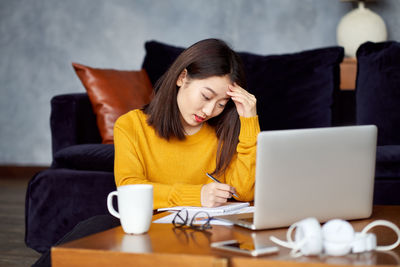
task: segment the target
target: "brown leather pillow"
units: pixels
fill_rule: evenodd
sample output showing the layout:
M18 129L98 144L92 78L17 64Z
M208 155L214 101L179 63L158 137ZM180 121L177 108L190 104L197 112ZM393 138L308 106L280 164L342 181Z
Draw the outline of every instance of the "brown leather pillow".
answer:
M110 69L103 69L93 68L76 63L72 63L75 70L86 90L90 99L95 115L96 113L97 123L102 139L103 144L113 144L113 126L118 117L131 110L143 107L145 104L149 103L153 96L153 87L145 70L135 71L126 71Z

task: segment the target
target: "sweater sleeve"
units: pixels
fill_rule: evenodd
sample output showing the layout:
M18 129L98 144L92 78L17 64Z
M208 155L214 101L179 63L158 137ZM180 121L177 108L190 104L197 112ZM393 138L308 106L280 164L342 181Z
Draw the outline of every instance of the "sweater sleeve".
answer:
M140 137L134 135L135 131L125 130L128 126L119 120L115 123L114 132L115 158L114 165L114 171L116 187L129 184L153 184L153 209L175 206L201 206L200 193L202 185L198 185L177 183L173 184L163 183L153 183L147 176L146 167L151 168L151 166L145 166L142 153L139 148L138 144Z
M252 201L254 198L255 170L256 152L257 137L260 131L258 116L248 118L240 117L241 127L239 137L239 142L237 146L237 152L225 173L225 182L235 188L240 201Z

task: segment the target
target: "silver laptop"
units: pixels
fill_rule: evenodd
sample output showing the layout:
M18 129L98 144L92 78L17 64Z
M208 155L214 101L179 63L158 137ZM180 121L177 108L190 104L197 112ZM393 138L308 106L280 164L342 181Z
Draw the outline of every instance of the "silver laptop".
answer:
M316 217L321 223L334 218L339 218L347 220L365 218L369 217L372 212L376 149L377 137L377 129L375 125L359 126L334 127L292 130L267 131L259 133L257 145L254 213L218 216L219 219L226 220L238 225L253 229L263 229L285 227L307 217Z

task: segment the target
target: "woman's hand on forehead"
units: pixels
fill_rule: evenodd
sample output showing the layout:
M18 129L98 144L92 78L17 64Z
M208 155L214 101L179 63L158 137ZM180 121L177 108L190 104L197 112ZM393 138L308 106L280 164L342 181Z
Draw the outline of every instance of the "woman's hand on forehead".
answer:
M255 96L251 94L241 87L236 83L232 84L234 85L228 85L228 90L227 95L231 97L231 98L234 102L239 116L246 117L253 117L257 115L256 106L256 100Z

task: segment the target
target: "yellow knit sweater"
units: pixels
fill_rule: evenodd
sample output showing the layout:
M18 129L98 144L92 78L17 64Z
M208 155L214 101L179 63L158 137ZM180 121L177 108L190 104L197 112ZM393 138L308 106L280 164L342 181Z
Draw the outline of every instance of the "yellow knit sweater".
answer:
M152 184L154 191L154 209L173 206L201 206L200 194L201 188L204 184L212 182L204 173L213 171L216 165L217 139L214 129L205 122L202 127L195 135L186 136L185 141L174 138L167 140L158 136L153 128L146 123L147 115L140 110L133 110L120 117L115 124L114 129L115 159L114 171L116 184L118 186L129 184ZM254 193L256 144L257 135L260 131L258 117L247 118L240 117L241 127L237 152L224 175L217 177L222 182L235 187L240 201L249 201L253 199Z

